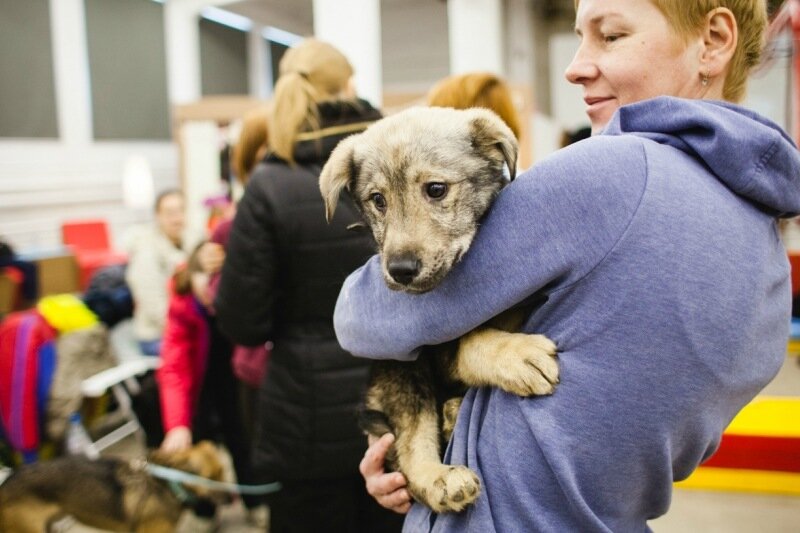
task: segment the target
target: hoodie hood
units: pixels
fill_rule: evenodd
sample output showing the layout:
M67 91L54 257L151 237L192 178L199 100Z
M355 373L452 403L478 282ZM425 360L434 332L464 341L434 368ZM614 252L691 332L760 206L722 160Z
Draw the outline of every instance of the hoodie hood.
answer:
M792 217L800 213L800 154L791 138L775 123L751 111L727 102L660 97L621 107L601 135L632 134L674 147L704 162L713 174L737 194L759 204L777 217Z

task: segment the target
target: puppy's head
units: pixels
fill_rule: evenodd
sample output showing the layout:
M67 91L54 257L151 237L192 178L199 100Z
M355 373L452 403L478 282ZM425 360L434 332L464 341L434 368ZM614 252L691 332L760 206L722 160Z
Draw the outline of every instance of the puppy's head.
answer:
M507 167L513 180L517 158L517 142L511 130L491 111L484 109L413 108L381 120L360 134L348 137L337 146L321 173L320 188L325 201L327 219L332 220L341 190L348 189L373 233L379 248L385 281L391 289L417 293L428 291L438 284L467 250L477 230L479 221L507 180L503 170Z
M153 463L183 471L215 481L223 481L224 468L218 448L209 441L202 441L186 450L175 452L166 452L159 450L151 452L150 459ZM189 483L185 483L185 487L200 497L210 499L219 503L226 503L231 499L230 494L214 491L205 487L194 486Z

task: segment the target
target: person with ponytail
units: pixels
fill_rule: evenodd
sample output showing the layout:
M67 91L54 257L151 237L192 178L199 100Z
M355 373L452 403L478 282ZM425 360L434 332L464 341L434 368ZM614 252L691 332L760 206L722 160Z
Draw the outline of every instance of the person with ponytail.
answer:
M318 186L319 173L337 142L381 118L381 113L364 100L355 97L350 82L354 70L344 55L330 44L308 38L284 53L269 115L269 141L266 155L254 169L236 211L214 306L220 328L235 343L250 346L263 345L268 339L273 344L269 368L260 387L252 459L260 479L279 480L284 488L270 499L271 532L318 532L399 531L403 518L379 507L368 494L357 468L367 442L356 424L355 412L366 384L369 362L349 356L337 343L332 320L335 301L345 278L375 252L371 235L346 230L360 218L351 200L344 195L330 225L326 222L324 205Z

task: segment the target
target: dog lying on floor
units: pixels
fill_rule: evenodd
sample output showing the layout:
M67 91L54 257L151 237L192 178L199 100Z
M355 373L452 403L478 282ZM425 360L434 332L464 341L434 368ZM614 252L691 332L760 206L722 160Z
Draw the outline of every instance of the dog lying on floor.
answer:
M24 466L15 471L0 487L0 533L40 533L50 531L52 524L69 514L85 525L112 531L132 531L144 533L173 532L184 507L182 500L163 480L153 477L146 471L143 461L128 461L112 458L102 458L94 461L81 456L69 456ZM223 467L217 447L206 440L185 451L174 453L153 452L149 458L152 463L184 471L217 481L222 481ZM181 486L192 496L223 503L228 496L185 484Z
M414 108L383 119L360 134L348 137L337 146L321 173L320 188L326 203L326 215L330 223L342 189L347 189L374 236L378 246L385 282L391 289L420 294L435 288L468 250L482 218L508 180L504 175L505 164L514 178L518 147L512 131L492 111L477 109ZM449 440L466 386L494 386L521 396L552 394L559 379L555 344L544 336L517 334L527 315L524 310L511 310L454 342L425 349L415 362L377 361L373 364L361 424L366 433L378 437L390 431L397 437L388 461L406 476L411 496L436 512L461 511L477 499L481 483L475 474L467 467L441 464L441 447Z

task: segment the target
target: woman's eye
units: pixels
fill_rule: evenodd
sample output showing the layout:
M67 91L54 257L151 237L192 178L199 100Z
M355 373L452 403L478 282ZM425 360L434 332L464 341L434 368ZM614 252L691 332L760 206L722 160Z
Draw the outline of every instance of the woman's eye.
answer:
M607 43L612 43L618 40L621 36L616 34L611 34L613 35L605 35L603 40Z
M425 191L429 198L435 199L439 199L443 198L446 194L448 190L447 184L438 182L434 182L426 184Z
M382 212L386 209L386 202L385 198L382 194L378 193L373 193L370 198L373 203L378 210Z

